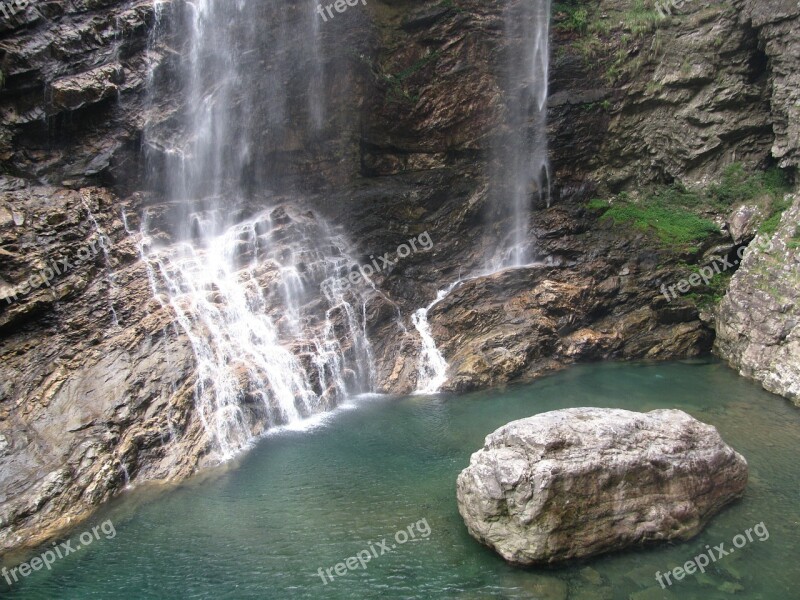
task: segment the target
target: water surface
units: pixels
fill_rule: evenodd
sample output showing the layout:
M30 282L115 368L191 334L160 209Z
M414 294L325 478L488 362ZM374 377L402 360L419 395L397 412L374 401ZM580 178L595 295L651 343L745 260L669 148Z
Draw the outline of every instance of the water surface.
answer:
M800 572L794 561L800 544L800 461L796 458L800 431L800 409L740 378L719 362L656 364L606 364L577 367L529 385L458 396L363 397L350 409L340 410L311 432L286 431L267 438L223 472L192 480L169 491L134 490L112 504L73 537L109 518L114 522L116 537L98 540L54 564L51 571L39 571L2 592L3 597L34 600L106 598L169 599L238 599L483 598L590 599L724 598L785 599L797 597ZM718 428L724 439L745 456L750 464L750 481L745 498L720 514L701 535L691 541L605 556L556 570L512 568L468 536L455 504L455 479L488 433L511 420L554 409L578 406L609 406L642 411L675 406ZM755 540L718 561L701 577L689 576L663 592L654 579L656 571L664 572L721 543L728 549L734 536L762 521L770 534L766 541ZM396 548L326 584L318 573L364 550L384 539ZM394 534L424 520L408 543L396 544Z

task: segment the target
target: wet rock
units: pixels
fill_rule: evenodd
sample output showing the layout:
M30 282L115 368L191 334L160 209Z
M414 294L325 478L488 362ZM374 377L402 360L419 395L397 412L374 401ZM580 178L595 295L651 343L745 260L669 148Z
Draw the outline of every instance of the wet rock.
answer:
M539 600L567 600L568 596L568 588L567 583L557 577L538 574L532 574L530 580L524 582L522 586L525 591L530 594L530 597Z
M653 587L637 592L633 593L629 596L629 600L674 600L680 597L669 590L657 587Z
M794 195L792 205L783 215L779 228L769 241L760 236L749 245L742 264L733 277L727 294L723 299L717 312L715 351L743 375L760 382L765 389L784 396L800 406L800 310L798 300L800 288L800 253L797 246L797 230L800 219L800 196Z
M433 335L449 366L446 390L468 390L515 380L530 379L572 363L620 357L631 358L671 358L696 356L711 347L712 333L699 320L698 311L692 306L663 304L657 284L647 285L646 280L629 283L622 292L615 278L606 277L615 267L603 260L595 260L591 265L549 267L544 265L520 268L470 280L457 287L428 313Z
M738 583L729 582L725 582L717 588L720 591L729 594L735 594L741 591L744 591L744 586Z
M577 408L549 412L505 425L486 438L484 448L472 455L469 466L458 476L457 489L458 507L471 535L496 551L510 563L522 565L549 564L608 552L647 543L691 539L724 506L743 495L747 479L747 465L744 458L724 443L715 429L678 410L657 410L645 414L615 409Z
M71 527L125 487L128 476L141 481L188 477L202 462L208 443L193 407L193 356L190 343L175 334L172 314L153 299L145 267L117 215L122 202L105 188L70 190L52 187L33 187L0 195L0 205L25 219L0 220L0 246L16 250L0 264L0 277L14 286L54 262L65 268L45 286L0 304L0 437L6 442L0 454L0 549L38 545L65 528ZM108 237L108 264L100 246L95 244L96 253L86 260L80 260L100 234Z
M123 77L121 64L100 67L78 75L59 79L51 84L51 95L52 108L57 112L75 110L85 105L99 102L117 93L119 89L117 84L122 83Z

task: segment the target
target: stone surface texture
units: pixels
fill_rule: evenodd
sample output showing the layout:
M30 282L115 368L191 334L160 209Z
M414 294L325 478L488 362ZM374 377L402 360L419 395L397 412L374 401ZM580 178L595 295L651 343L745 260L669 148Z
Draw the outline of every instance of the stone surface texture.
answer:
M539 565L592 556L652 542L691 539L723 507L744 494L748 473L746 460L722 441L716 429L679 410L656 410L645 414L616 409L574 408L545 413L505 425L487 437L483 448L472 455L469 466L458 476L457 495L459 510L471 535L499 553L506 561L521 565Z

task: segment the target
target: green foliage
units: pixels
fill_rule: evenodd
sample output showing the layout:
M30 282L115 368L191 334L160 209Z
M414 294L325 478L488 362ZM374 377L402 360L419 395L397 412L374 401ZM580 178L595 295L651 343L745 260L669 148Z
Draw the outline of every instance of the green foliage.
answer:
M635 39L654 30L661 17L654 7L654 2L648 2L645 0L635 0L632 7L622 14L623 28L631 32Z
M775 232L783 211L789 206L789 201L785 199L790 186L783 172L776 168L765 171L748 172L739 164L731 164L724 172L720 182L710 185L706 189L691 190L677 184L652 188L643 194L638 202L633 202L627 194L621 193L611 203L611 208L601 217L619 224L629 224L640 230L652 232L665 244L670 246L685 247L696 244L719 231L718 226L706 217L707 212L727 213L736 204L755 202L769 208L770 214L759 230L767 235ZM594 200L589 204L599 205L600 200Z
M728 271L724 271L712 277L707 286L702 286L694 292L685 295L684 298L692 300L700 308L707 308L718 304L727 292L733 273Z
M574 41L573 46L575 49L583 58L588 64L594 57L598 56L603 48L603 45L601 41L595 37L584 37Z
M606 200L597 198L590 200L586 205L586 209L594 211L604 211L610 208L610 203Z
M787 246L791 249L800 249L800 225L797 225L793 234L792 238L788 241Z
M784 195L790 191L790 186L783 172L774 167L766 171L753 173L747 173L740 163L735 163L726 168L720 183L709 186L708 191L709 198L718 209L725 209L739 203L751 201L767 196L774 201L782 201Z
M611 207L602 218L613 220L615 224L627 224L646 232L653 232L665 245L683 247L697 244L711 235L719 233L719 229L715 223L685 210L680 207L673 206L656 196L650 196L644 201L637 204L622 202L613 203Z
M571 46L583 56L588 66L595 66L599 56L607 79L612 85L623 77L639 70L647 59L657 55L664 44L657 31L649 49L642 50L640 39L656 29L657 25L662 19L655 7L656 0L632 0L622 8L617 9L610 6L604 6L579 0L562 0L553 6L556 17L555 30L576 34ZM607 51L614 50L613 55Z
M589 13L586 7L579 7L571 4L559 3L554 6L554 12L564 14L565 18L556 24L556 29L563 31L570 32L584 33L588 30L589 17Z
M784 197L775 200L770 205L770 214L761 224L759 228L759 232L770 236L774 234L777 230L781 220L783 212L790 206L790 201Z

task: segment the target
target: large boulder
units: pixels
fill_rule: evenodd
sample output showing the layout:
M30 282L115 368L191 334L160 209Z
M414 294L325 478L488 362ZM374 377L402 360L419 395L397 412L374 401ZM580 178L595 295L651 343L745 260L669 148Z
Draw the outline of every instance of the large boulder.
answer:
M473 454L469 466L458 476L457 491L459 510L472 536L497 551L508 562L524 565L546 564L603 553L649 542L691 538L699 532L716 512L744 494L748 474L746 460L723 441L716 429L679 410L656 410L645 414L617 409L577 408L554 411L509 423L487 437L484 448Z

